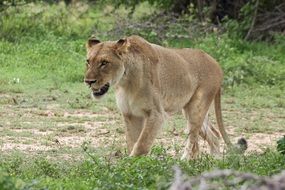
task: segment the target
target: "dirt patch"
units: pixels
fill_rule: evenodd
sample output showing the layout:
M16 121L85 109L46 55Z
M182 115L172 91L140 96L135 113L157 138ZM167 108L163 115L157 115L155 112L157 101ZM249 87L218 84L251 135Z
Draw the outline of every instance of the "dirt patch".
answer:
M40 136L44 136L54 133L51 131L42 131L35 129L13 129L14 132L21 133L26 132L34 134L32 135Z
M114 130L103 128L101 124L84 123L80 124L88 129L88 132L83 135L82 134L74 133L71 135L66 136L60 135L53 136L49 141L54 145L42 145L34 141L32 144L24 144L20 142L11 142L11 140L4 142L1 146L1 151L17 150L24 151L47 151L56 148L60 148L64 147L69 148L80 148L84 142L89 142L90 146L94 148L101 148L116 145L123 147L126 146L124 133L120 132L119 134L116 130ZM280 133L266 134L261 133L252 134L246 138L248 142L248 146L247 153L254 152L260 153L261 152L268 148L272 148L276 147L276 141L281 137ZM178 156L182 154L184 146L186 145L186 138L181 136L169 135L169 132L163 131L161 135L157 139L155 144L163 146L167 151L167 153L173 156ZM38 139L42 138L40 136L44 137L53 133L52 131L41 131L34 129L12 129L16 132L20 132L27 131L34 133L34 138ZM205 153L209 153L209 147L206 141L200 138L200 150ZM237 142L237 140L242 136L237 136L233 137L232 130L230 133L232 137L231 138L233 143ZM225 146L221 138L221 150L222 152ZM77 123L72 123L73 126Z
M93 118L97 118L101 116L103 116L103 117L110 114L105 113L107 114L100 114L93 112L81 111L69 112L65 111L67 112L64 112L63 116L66 117L84 117Z
M279 133L268 134L260 133L254 133L256 134L251 134L251 136L247 139L248 143L248 148L247 152L261 152L268 148L272 148L275 149L276 145L277 147L276 141L282 137L283 136Z
M126 148L123 122L119 113L115 113L107 109L99 113L82 109L76 110L68 110L60 109L60 104L52 104L44 108L23 108L16 105L6 105L0 111L3 124L2 128L6 130L0 130L0 145L1 151L7 152L13 150L18 150L26 152L48 151L52 149L57 149L64 148L69 151L67 155L77 154L73 150L78 150L84 142L88 142L94 148L109 148L111 147ZM241 137L245 137L248 142L248 153L253 152L261 152L268 148L276 147L276 140L283 136L278 132L270 132L270 134L262 133L252 133L245 131L237 132L237 126L227 126L226 129L233 143L234 143ZM185 127L179 126L180 124L174 124L166 129L164 128L156 140L155 145L161 145L166 149L168 154L175 156L180 156L186 144L187 133L185 131ZM207 142L200 138L200 146L201 152L209 153L209 148ZM249 120L259 114L253 111L252 113L241 113L240 118L244 118ZM224 112L227 120L235 119L234 110L228 109ZM221 152L224 148L224 144L221 138ZM273 122L270 120L264 118L264 122ZM24 134L29 135L29 139L25 139ZM61 154L66 155L66 151Z
M17 150L27 152L48 151L52 149L68 149L71 155L73 148L78 150L84 142L89 142L89 145L95 148L111 146L114 144L114 141L118 142L124 139L124 135L116 132L119 124L122 127L121 123L118 124L118 120L119 114L114 114L109 112L97 113L84 110L69 111L57 110L52 110L50 106L48 109L29 108L11 109L7 113L17 113L17 117L13 115L6 115L6 117L11 117L5 123L5 130L0 130L0 135L4 137L0 141L0 151L7 152L13 150ZM32 139L26 139L25 135L29 135ZM26 128L20 127L22 125L29 126ZM20 120L25 120L21 122L17 122ZM14 120L12 118L18 118Z
M33 144L29 144L13 143L3 143L5 144L1 145L1 151L5 151L16 150L32 152L39 151L46 151L51 149L53 147L43 146L45 145Z

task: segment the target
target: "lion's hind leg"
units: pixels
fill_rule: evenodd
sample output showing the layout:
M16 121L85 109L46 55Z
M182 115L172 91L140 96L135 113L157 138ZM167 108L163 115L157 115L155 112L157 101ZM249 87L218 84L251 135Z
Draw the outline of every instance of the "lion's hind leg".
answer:
M184 106L183 110L186 117L188 124L189 129L190 127L189 135L187 140L187 144L185 148L184 155L183 153L182 159L192 159L197 157L199 153L199 147L198 138L202 129L202 126L205 118L209 109L210 105L213 100L215 93L215 91L211 91L200 89L195 92L190 101ZM206 137L209 136L213 137L207 133L207 129L206 131Z
M210 147L210 150L211 154L215 155L219 155L220 151L220 145L219 141L220 135L219 133L214 127L211 123L209 119L208 113L207 113L203 122L203 125L199 133L201 137L205 140L206 140Z

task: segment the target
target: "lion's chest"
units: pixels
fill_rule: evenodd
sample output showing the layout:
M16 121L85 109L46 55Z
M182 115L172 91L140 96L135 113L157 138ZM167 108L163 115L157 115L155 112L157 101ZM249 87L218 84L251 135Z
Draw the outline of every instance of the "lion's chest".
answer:
M118 107L123 114L131 114L137 116L143 116L144 114L141 108L141 106L139 106L139 102L137 99L135 102L134 98L123 90L122 89L118 89L117 91L116 89L116 102Z

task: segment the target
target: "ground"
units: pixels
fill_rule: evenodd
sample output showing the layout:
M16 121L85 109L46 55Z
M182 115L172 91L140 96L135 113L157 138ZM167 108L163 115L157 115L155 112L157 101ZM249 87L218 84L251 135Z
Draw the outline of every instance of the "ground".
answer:
M0 93L0 138L1 153L4 155L14 151L26 154L40 154L47 153L48 157L69 159L74 158L80 159L83 151L82 146L86 144L99 154L107 155L126 154L126 145L125 141L123 120L115 104L113 92L109 93L102 102L94 101L91 98L87 87L82 83L70 84L64 84L61 88L48 87L41 89L37 89L33 88L29 89L23 88L18 84L11 84L11 89L22 89L20 90L12 90ZM243 137L247 139L249 146L246 154L254 152L261 152L268 148L275 149L277 140L285 133L285 111L281 103L283 98L281 93L276 93L266 105L264 100L268 98L270 89L266 88L251 89L247 87L234 87L236 88L224 90L222 109L226 129L234 143L238 138ZM187 133L185 127L185 121L181 113L170 117L164 126L162 131L155 142L155 146L161 146L166 149L168 154L174 157L180 157L186 142ZM208 152L208 148L206 142L201 139L200 142L203 152ZM214 113L211 118L215 124Z

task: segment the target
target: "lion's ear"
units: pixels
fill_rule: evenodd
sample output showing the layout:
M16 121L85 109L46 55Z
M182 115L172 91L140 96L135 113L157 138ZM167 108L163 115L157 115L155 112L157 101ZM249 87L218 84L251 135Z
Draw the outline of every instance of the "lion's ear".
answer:
M116 44L115 45L115 49L118 54L121 55L124 53L127 53L130 46L130 43L128 38L124 38L126 39L122 39L118 40Z
M96 39L96 37L95 36L91 36L91 38L89 38L87 44L86 43L87 48L90 48L95 45L101 42L99 41L101 40Z

